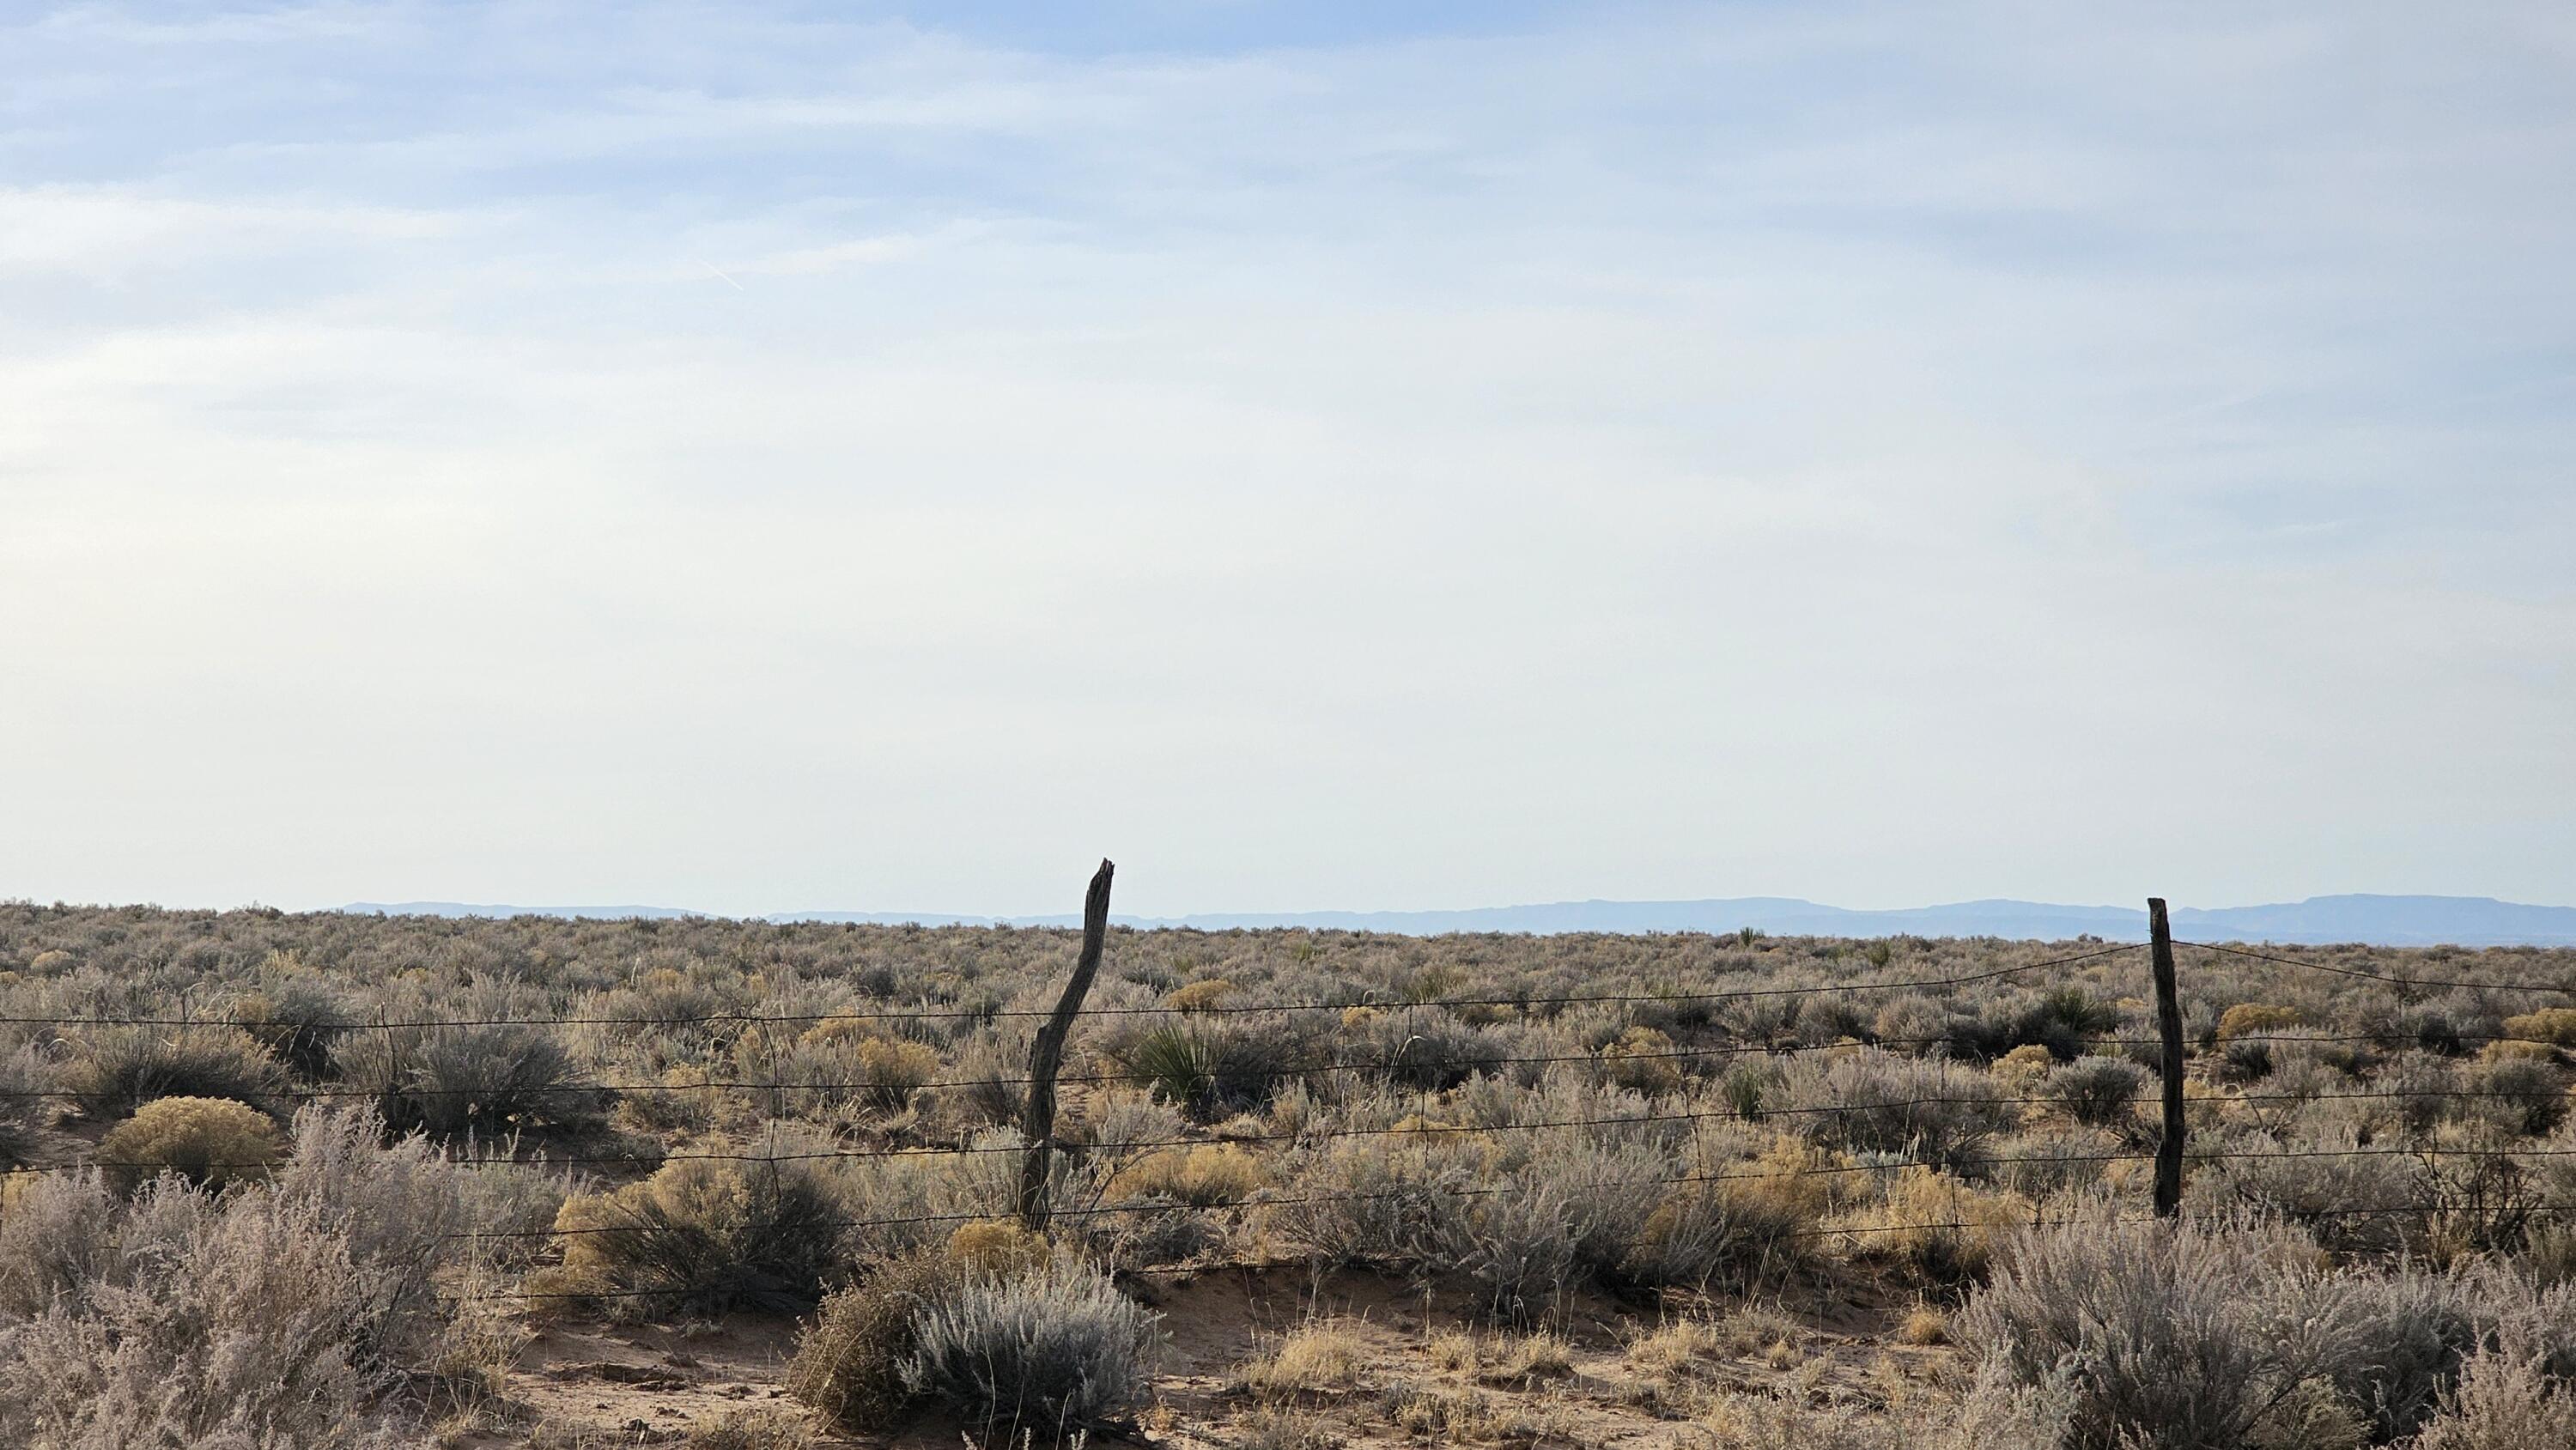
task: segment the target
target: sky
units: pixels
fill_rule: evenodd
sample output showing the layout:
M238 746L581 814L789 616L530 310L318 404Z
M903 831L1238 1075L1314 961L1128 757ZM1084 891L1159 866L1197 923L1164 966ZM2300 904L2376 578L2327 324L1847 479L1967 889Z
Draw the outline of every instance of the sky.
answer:
M1785 894L1865 908L1984 897L2216 906L2366 890L2576 901L2576 10L2538 5L1534 4L681 5L677 4L10 4L0 19L0 897L217 906L421 899L784 910L1072 911L1096 858L1119 860L1118 909L1146 914Z

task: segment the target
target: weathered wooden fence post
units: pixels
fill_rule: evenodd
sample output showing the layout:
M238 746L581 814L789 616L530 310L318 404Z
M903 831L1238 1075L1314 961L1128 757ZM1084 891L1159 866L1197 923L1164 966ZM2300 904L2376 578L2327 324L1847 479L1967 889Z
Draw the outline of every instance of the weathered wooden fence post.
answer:
M1056 1082L1065 1042L1099 967L1104 952L1113 863L1104 858L1090 883L1085 902L1082 946L1075 968L1052 1014L1036 1035L1030 1061L1028 1092L1022 1127L1025 1146L1018 1202L1019 1218L1030 1231L1044 1231L1049 1215L1048 1192L1056 1102Z
M2152 968L2162 1046L2162 1133L2157 1148L2153 1200L2158 1217L2175 1217L2180 1207L2185 1141L2183 1030L2166 902L2161 898L2148 898Z

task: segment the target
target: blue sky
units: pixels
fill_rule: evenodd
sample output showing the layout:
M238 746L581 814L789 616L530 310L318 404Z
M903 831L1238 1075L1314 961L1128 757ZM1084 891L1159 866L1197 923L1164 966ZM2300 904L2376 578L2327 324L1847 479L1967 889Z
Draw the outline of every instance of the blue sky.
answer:
M0 738L14 768L0 894L298 906L399 897L1017 912L1060 909L1099 853L1120 856L1122 907L1155 913L1776 893L1868 906L1983 896L2221 904L2340 890L2452 891L2564 902L2576 849L2576 424L2576 18L2551 6L2171 6L2126 15L2037 6L1274 5L1119 6L81 5L5 11L0 134Z

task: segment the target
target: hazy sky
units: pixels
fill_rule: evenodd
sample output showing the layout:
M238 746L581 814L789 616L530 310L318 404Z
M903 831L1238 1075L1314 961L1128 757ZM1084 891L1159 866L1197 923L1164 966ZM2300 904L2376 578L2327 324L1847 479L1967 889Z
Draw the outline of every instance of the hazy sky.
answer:
M1981 896L2214 905L2361 889L2576 899L2576 13L2556 5L1279 5L1190 0L1085 7L513 3L0 7L0 897L315 906L362 898L1014 912L1074 910L1093 859L1120 860L1119 908L1144 913L1780 893L1869 907Z

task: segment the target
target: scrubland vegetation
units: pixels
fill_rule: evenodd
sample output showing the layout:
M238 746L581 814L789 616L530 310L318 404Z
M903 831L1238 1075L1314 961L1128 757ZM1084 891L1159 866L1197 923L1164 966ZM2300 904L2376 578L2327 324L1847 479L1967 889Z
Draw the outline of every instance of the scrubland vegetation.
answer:
M1068 1058L1048 1234L1012 1224L1028 1037L1074 955L1069 932L688 922L465 921L51 908L0 906L0 1306L0 1443L38 1447L954 1443L1161 1442L1293 1447L1405 1442L1841 1447L2491 1450L2576 1443L2576 1129L2568 1120L2576 999L2560 992L2405 984L2186 950L2191 1164L2179 1223L2148 1219L2156 1054L2143 951L2044 966L2100 944L1583 936L1408 939L1294 932L1117 934ZM2576 952L2285 950L2301 962L2411 979L2576 986Z

